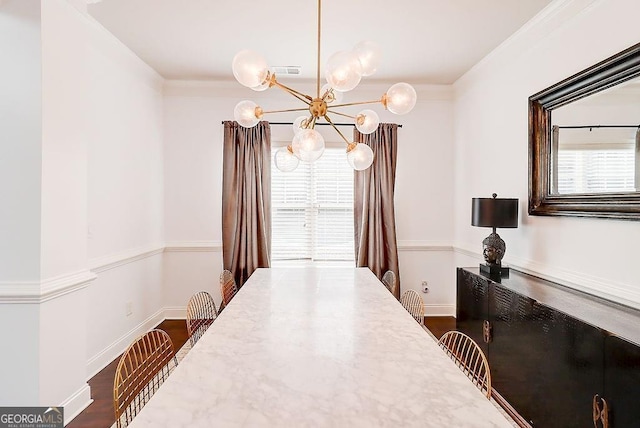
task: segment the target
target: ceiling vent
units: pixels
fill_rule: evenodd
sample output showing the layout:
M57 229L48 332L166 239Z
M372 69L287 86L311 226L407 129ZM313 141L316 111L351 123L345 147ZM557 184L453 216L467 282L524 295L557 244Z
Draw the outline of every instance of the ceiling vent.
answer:
M272 70L277 76L299 76L301 73L301 66L274 66L273 65Z

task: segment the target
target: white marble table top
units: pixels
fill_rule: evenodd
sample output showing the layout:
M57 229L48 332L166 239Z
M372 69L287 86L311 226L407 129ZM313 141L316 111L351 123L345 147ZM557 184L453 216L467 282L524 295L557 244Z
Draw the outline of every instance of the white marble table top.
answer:
M367 268L271 268L256 271L227 307L134 420L130 427L332 427L511 427L508 421L441 351L433 340L403 308Z

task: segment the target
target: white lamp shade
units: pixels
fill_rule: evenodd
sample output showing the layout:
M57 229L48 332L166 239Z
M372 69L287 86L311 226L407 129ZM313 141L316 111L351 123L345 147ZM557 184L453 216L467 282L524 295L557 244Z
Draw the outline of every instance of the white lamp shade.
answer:
M294 153L300 160L312 162L321 157L324 151L325 146L324 139L320 133L313 129L304 129L295 135L292 142L292 148Z
M341 51L332 55L328 60L325 72L327 81L334 90L342 92L348 91L354 89L359 83L362 77L362 66L356 54L348 51Z
M282 147L276 151L274 158L275 165L280 171L285 172L290 172L294 170L298 167L300 161L294 154L289 151L287 147Z
M369 109L365 109L358 113L356 117L356 127L361 133L365 134L369 134L373 132L377 129L380 122L378 114L374 111Z
M252 101L248 100L244 100L239 102L234 109L234 119L242 126L246 128L250 128L255 126L259 123L260 119L256 115L256 108L258 107L256 103Z
M261 86L267 78L269 71L267 61L259 54L250 50L242 50L235 55L232 64L233 74L239 83L247 87L252 88Z
M400 115L405 114L411 111L415 105L417 100L417 95L415 89L407 83L401 82L402 83L397 83L391 86L386 93L386 109L393 113Z
M347 160L351 167L358 171L364 170L370 167L372 164L374 156L372 149L367 145L362 143L358 143L353 149L347 152Z
M340 104L342 101L344 97L343 93L339 91L333 90L331 94L326 98L325 97L325 101L329 106L332 105ZM321 89L320 94L321 96L325 94L329 89L332 89L330 84L326 83Z
M375 73L379 65L381 57L381 50L376 43L369 41L361 41L354 47L353 52L357 55L362 66L362 76L369 76Z

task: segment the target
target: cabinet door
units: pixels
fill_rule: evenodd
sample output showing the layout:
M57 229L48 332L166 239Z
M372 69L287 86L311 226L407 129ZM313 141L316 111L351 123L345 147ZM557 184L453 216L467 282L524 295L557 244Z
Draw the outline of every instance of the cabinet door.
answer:
M488 300L489 280L469 272L461 268L457 268L457 275L456 321L456 329L470 336L474 341L480 345L487 358L489 354L488 344L483 341L483 324L485 320L489 320L488 311Z
M609 420L611 428L639 427L640 423L640 406L639 402L640 392L640 347L614 335L610 335L605 338L605 351L604 396L609 406Z
M603 333L600 329L593 327L531 299L508 290L493 282L490 289L490 300L489 307L493 329L493 339L491 343L489 360L493 386L519 413L535 427L587 427L592 425L592 398L603 389Z

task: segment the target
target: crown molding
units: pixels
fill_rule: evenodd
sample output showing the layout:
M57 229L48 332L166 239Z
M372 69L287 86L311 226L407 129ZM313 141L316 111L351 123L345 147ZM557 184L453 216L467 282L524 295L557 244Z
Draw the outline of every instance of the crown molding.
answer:
M282 91L269 90L261 92L256 92L242 86L234 80L177 80L165 79L163 87L164 96L214 98L231 98L235 99L248 97L255 100L266 99L274 99L291 100L290 96ZM421 84L412 84L418 95L418 102L445 100L453 100L454 96L453 85ZM394 82L375 82L367 83L363 82L355 89L349 93L349 97L355 97L361 94L375 94L370 96L382 96ZM311 93L315 92L315 82L304 80L299 80L293 84L297 90Z
M500 63L503 58L511 58L520 56L540 40L550 35L569 21L575 19L582 14L587 12L596 4L603 0L557 0L552 2L492 51L477 63L453 84L455 91L463 90L479 76L491 71L491 66L496 63Z

